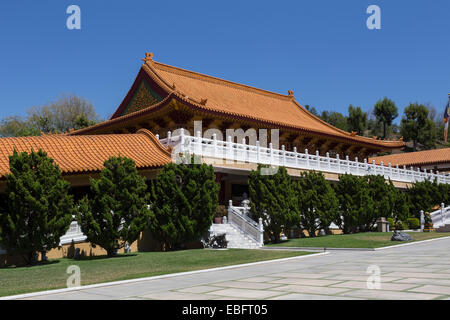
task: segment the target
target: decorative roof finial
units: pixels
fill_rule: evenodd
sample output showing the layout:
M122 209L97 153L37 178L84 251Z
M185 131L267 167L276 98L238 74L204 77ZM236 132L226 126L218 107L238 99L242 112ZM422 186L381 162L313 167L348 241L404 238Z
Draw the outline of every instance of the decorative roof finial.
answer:
M294 93L293 90L288 90L288 94L290 97L294 97Z
M145 55L145 57L141 60L145 62L152 61L153 59L154 54L151 52L146 52Z

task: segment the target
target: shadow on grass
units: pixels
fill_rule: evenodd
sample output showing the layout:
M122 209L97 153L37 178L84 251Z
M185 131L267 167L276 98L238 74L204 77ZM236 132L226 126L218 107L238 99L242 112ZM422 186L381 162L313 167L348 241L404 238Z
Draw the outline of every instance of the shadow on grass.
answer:
M5 269L27 268L29 268L55 264L60 262L61 261L57 259L53 259L51 260L43 261L39 261L32 265L28 265L22 264L16 265L0 266L0 270Z
M81 257L77 259L73 258L68 258L69 260L74 261L85 261L98 260L113 259L122 258L133 257L138 256L138 253L131 253L127 254L119 254L114 256L108 257L107 255L89 256L81 256Z

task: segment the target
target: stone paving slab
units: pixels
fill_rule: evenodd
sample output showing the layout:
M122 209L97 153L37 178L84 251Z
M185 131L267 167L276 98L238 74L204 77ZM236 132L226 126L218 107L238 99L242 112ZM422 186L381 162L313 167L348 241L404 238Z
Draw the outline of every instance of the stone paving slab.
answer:
M417 285L415 284L411 284L391 283L380 283L380 289L383 290L402 291L417 287ZM331 287L339 287L353 289L368 289L367 284L367 282L359 281L346 281L344 282L332 285Z
M422 285L424 286L417 287L413 289L408 290L411 291L418 292L431 293L440 293L443 295L450 295L450 287L433 285Z
M323 294L324 295L334 295L348 291L350 291L346 288L345 288L322 287L303 285L286 285L284 286L279 287L272 289L275 290L297 293Z
M197 293L178 292L174 292L168 291L166 292L161 292L148 294L140 296L139 297L141 298L157 300L207 300L215 298L216 296Z
M237 279L237 281L252 282L267 282L282 279L278 277L274 277L271 275L272 276L257 277L245 278L241 279Z
M272 283L254 282L234 281L229 281L227 282L222 282L212 283L211 285L218 287L242 288L245 289L261 289L261 290L275 287L280 286L280 284Z
M211 292L207 293L209 294L231 297L241 298L260 299L264 299L275 296L280 295L280 292L267 290L258 290L244 289L234 288L230 288L228 289L224 289Z
M429 300L437 298L441 295L439 294L432 294L416 293L400 291L393 291L369 289L362 289L360 290L355 290L351 291L341 294L343 296L355 297L368 299L391 300Z
M269 299L270 300L361 300L361 299L350 297L335 296L325 295L305 294L301 293L289 293L291 294L287 294Z
M338 280L330 280L314 279L310 279L290 278L286 278L284 279L271 281L271 283L284 284L302 285L311 286L329 286L333 284L341 282Z

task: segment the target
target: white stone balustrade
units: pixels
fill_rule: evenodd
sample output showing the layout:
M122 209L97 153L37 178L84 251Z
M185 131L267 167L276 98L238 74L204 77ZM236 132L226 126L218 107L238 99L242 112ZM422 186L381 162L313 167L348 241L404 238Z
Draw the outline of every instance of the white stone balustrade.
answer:
M270 143L268 148L262 147L258 141L253 145L231 142L231 137L228 137L227 141L218 140L215 135L210 139L201 137L199 132L194 136L186 135L183 129L180 129L178 135L173 135L169 132L166 138L159 140L165 147L172 146L176 153L188 153L225 161L225 163L235 162L256 163L302 169L341 174L347 173L360 176L369 175L382 175L387 179L395 181L412 183L427 180L434 181L436 178L438 183L450 183L450 175L446 175L441 173L411 168L401 167L389 163L388 166L375 164L375 161L369 164L366 158L362 163L356 157L354 162L347 156L341 158L338 153L335 158L330 157L328 152L325 156L320 156L318 152L312 153L307 150L303 153L298 153L295 147L293 151L287 151L283 145L280 149L274 149Z

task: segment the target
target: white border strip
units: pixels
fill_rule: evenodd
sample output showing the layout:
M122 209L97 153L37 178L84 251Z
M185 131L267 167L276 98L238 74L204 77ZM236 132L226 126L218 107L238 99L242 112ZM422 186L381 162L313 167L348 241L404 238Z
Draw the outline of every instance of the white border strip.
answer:
M164 275L141 278L132 279L119 281L108 282L83 286L77 287L42 291L24 294L14 295L12 296L0 297L0 300L10 300L19 299L37 296L48 295L68 292L73 291L79 291L87 289L103 287L112 286L137 282L144 281L148 281L181 276L196 274L214 271L219 271L250 266L258 265L262 264L287 261L297 259L302 259L311 257L315 257L325 255L331 252L324 252L322 253L316 253L286 258L277 259L261 261L250 263L241 264L229 266L212 268L192 271L168 274Z
M409 242L407 243L390 246L375 248L374 251L376 251L388 249L395 248L412 245L439 240L446 239L450 239L450 236L445 236L447 237L441 237L430 239L418 241Z

